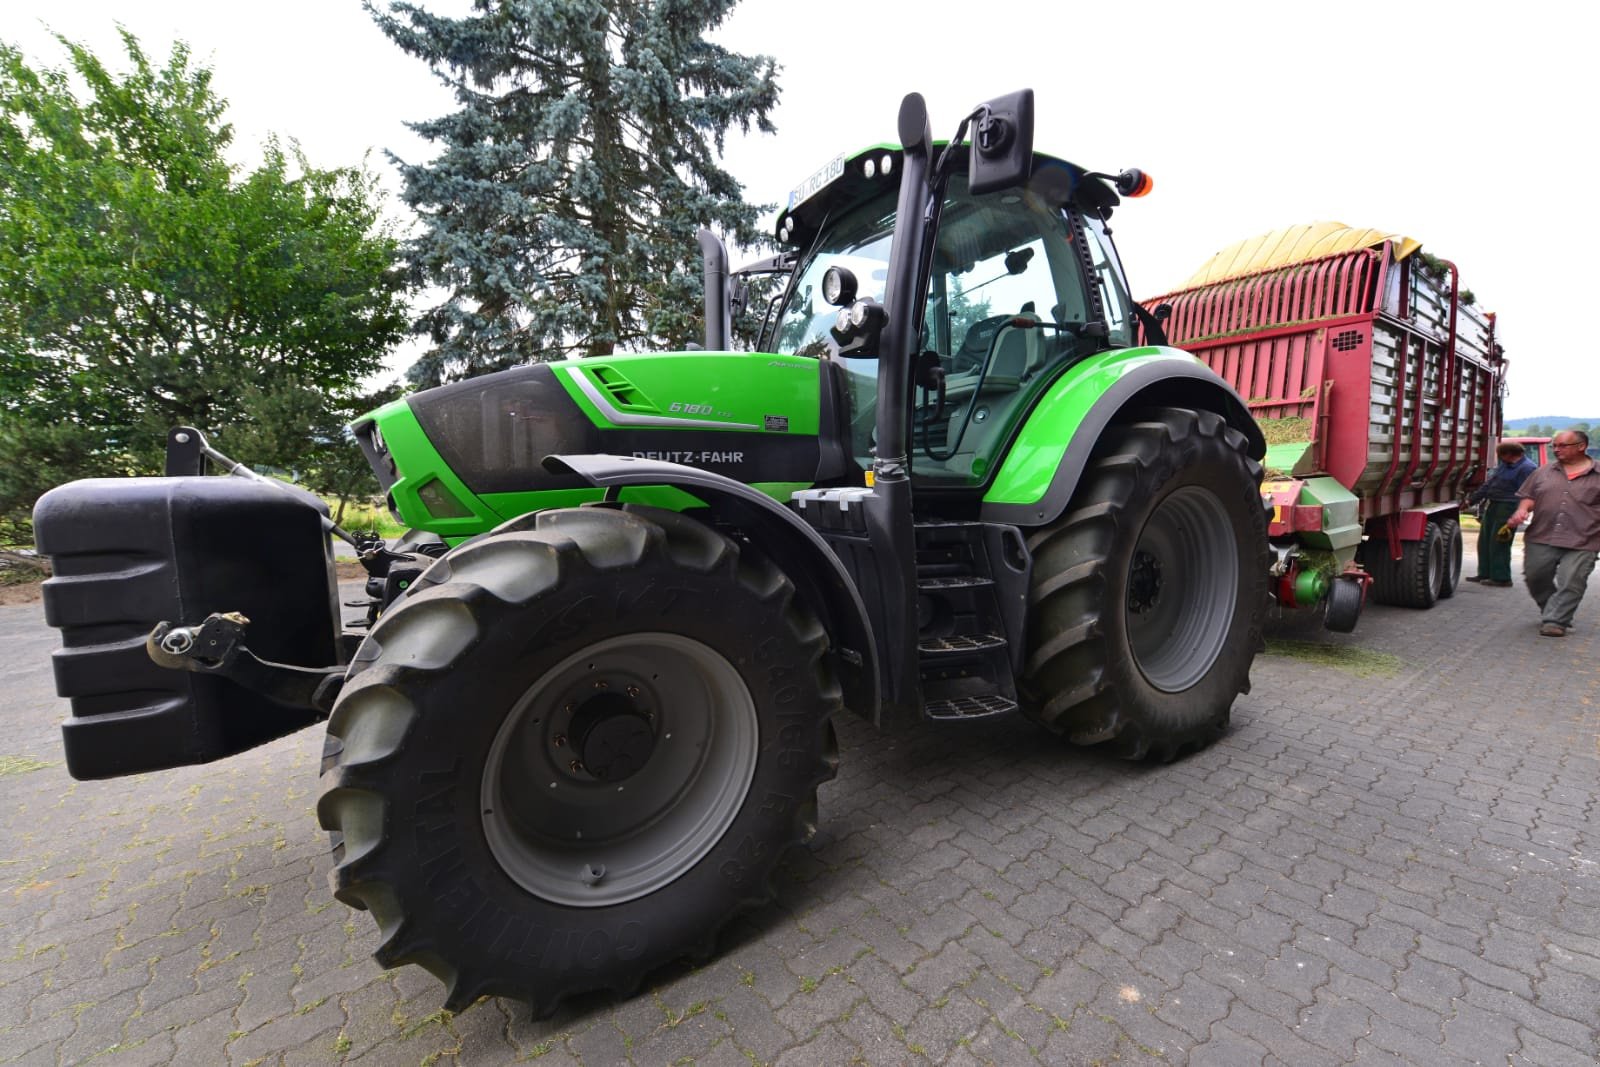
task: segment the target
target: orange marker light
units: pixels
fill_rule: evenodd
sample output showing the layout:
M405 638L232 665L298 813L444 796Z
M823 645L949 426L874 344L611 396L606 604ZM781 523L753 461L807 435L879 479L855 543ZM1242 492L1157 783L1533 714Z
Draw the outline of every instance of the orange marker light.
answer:
M1153 179L1145 172L1136 168L1130 168L1117 175L1114 181L1117 192L1125 197L1139 197L1148 194L1153 188Z

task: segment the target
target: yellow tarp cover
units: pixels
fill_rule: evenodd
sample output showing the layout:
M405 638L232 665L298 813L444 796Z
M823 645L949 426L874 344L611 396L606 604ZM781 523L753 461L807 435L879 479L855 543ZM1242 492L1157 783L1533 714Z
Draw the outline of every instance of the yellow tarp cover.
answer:
M1394 242L1396 260L1404 259L1421 247L1420 242L1405 236L1368 228L1351 227L1339 222L1325 221L1287 227L1238 242L1214 254L1180 289L1190 289L1334 254L1380 245L1386 241Z

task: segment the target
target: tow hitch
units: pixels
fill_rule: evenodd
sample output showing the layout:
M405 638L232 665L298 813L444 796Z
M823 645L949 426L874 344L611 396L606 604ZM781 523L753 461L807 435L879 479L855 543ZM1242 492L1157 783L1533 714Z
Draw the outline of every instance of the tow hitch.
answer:
M153 662L162 667L223 676L282 705L318 710L326 719L343 685L346 666L311 668L261 660L244 645L244 636L250 620L238 612L212 613L197 627L174 626L165 620L159 623L146 638L146 651Z

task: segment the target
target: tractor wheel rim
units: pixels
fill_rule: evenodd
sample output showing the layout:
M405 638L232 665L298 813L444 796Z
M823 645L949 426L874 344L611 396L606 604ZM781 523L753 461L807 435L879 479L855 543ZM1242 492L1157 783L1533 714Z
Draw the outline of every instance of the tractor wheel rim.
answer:
M1237 604L1239 573L1237 542L1230 518L1216 494L1197 486L1181 487L1161 500L1141 531L1131 559L1125 613L1129 641L1137 666L1150 684L1165 692L1182 692L1200 681L1215 663L1229 634L1229 624Z
M690 871L721 839L741 809L756 769L759 740L755 703L739 672L723 655L701 642L676 634L650 632L609 638L573 654L537 679L511 709L491 745L481 781L481 819L488 846L504 872L531 894L565 906L598 907L627 902L664 887Z

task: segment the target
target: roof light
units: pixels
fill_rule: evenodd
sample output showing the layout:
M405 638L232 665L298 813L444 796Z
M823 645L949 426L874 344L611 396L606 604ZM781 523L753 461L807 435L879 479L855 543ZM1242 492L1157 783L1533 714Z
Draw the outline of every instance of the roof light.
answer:
M1148 194L1153 188L1153 180L1148 174L1136 168L1130 168L1117 175L1115 179L1115 185L1119 194L1128 197L1141 197Z

